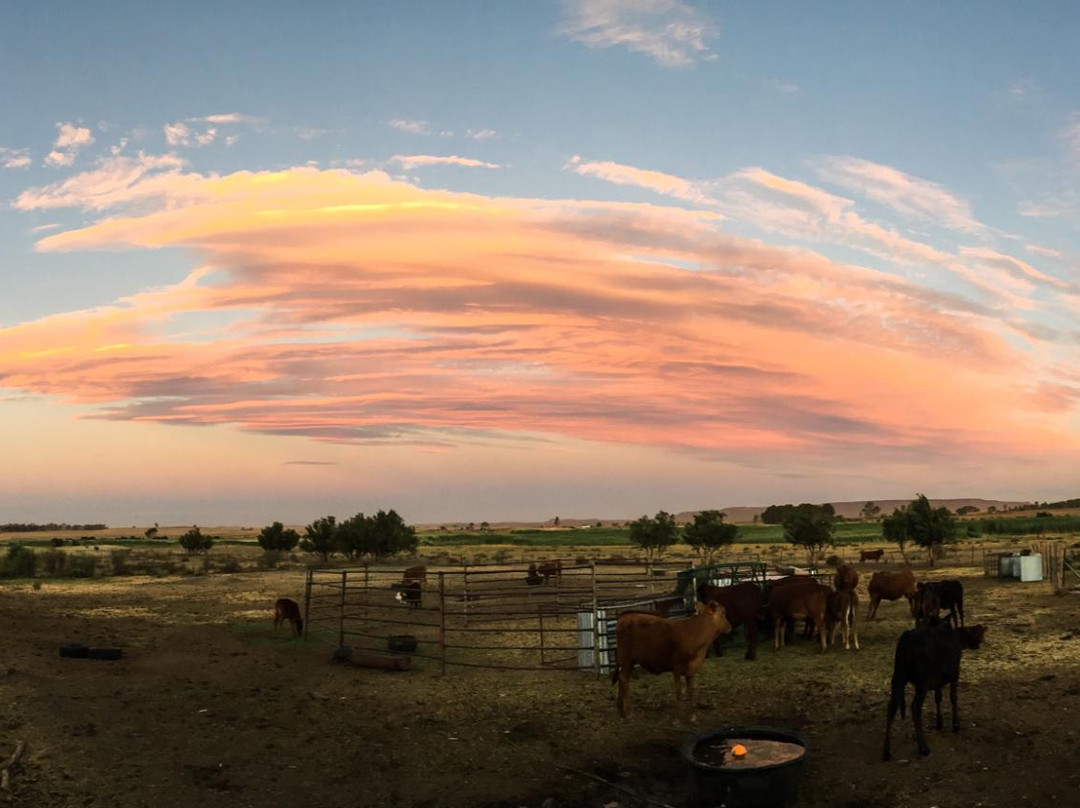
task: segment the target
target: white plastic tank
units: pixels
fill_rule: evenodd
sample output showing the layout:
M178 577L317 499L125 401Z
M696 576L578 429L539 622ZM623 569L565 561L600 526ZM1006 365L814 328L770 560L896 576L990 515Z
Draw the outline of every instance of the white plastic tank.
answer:
M1043 580L1042 564L1042 558L1041 554L1030 554L1032 555L1019 557L1019 577L1022 582L1034 582Z

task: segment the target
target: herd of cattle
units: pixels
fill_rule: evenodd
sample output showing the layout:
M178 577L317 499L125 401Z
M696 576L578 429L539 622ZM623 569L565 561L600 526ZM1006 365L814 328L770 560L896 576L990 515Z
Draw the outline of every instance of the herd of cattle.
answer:
M859 572L852 566L840 565L828 587L812 575L793 574L767 583L767 588L752 580L720 587L705 582L696 588L695 614L685 619L667 617L668 608L683 601L680 595L658 600L654 612L629 610L618 614L615 631L616 647L612 684L618 683L617 709L624 718L628 713L630 676L635 663L651 674L673 673L676 706L681 699L684 681L692 721L696 721L693 679L702 666L711 646L719 656L722 637L741 625L746 630L746 660L756 660L759 631L771 631L775 651L785 646L799 621L804 623L804 636L816 638L822 652L835 643L840 628L845 650L859 649L857 625ZM929 753L922 727L922 706L928 690L935 690L937 729L942 729L941 701L943 687L949 686L953 729L958 732L957 696L961 651L980 647L986 627L964 625L963 587L960 581L917 582L911 570L874 572L868 584L869 606L865 620L874 619L882 600L907 599L915 627L903 633L897 642L887 716L883 761L891 757L890 734L897 709L904 717L906 685L915 685L911 707L919 753ZM394 585L396 599L411 609L420 608L428 568L420 564L404 570L401 582ZM282 597L275 605L274 627L288 621L299 636L304 624L297 602ZM530 564L524 583L537 586L562 576L561 560ZM880 560L883 551L861 551L861 560Z
M684 680L692 721L696 720L693 680L714 643L718 653L720 638L742 624L747 636L746 660L756 660L758 631L772 629L774 649L779 650L798 621L805 621L806 635L818 638L822 652L834 641L837 628L842 630L845 649L857 648L858 571L844 564L837 569L830 588L808 575L792 575L770 582L766 597L760 584L750 581L720 587L705 583L697 587L696 613L687 619L674 619L655 613L629 611L619 615L616 625L616 662L611 681L618 684L617 708L622 717L628 714L630 672L636 663L652 674L673 673L676 704L681 700ZM917 582L911 570L874 572L868 585L870 604L866 619L873 619L882 600L907 599L915 627L903 633L897 642L886 726L883 760L890 760L890 729L898 709L904 715L906 685L915 685L911 709L919 751L924 755L930 753L922 729L922 705L928 690L936 691L936 728L942 728L941 703L943 687L949 686L954 731L959 731L957 697L961 650L979 648L985 632L985 626L964 627L963 588L961 581Z

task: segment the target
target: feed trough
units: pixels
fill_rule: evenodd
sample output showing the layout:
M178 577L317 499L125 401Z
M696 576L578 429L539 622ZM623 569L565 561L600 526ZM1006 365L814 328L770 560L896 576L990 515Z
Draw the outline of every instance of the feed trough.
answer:
M407 653L411 653L415 651L417 647L417 638L412 635L392 635L388 637L388 647L390 651Z
M732 727L712 731L692 737L684 744L682 755L687 764L690 780L691 804L697 808L778 808L796 799L807 751L805 741L793 732L767 727Z

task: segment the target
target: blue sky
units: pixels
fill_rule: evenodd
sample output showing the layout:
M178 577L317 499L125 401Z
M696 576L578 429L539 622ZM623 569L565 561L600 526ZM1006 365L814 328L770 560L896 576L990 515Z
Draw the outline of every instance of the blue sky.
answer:
M1075 68L1080 11L1074 3L827 4L576 0L567 3L39 4L6 10L0 41L0 378L0 431L52 435L118 457L151 440L192 475L146 492L179 520L309 519L321 507L352 508L356 477L373 456L394 456L402 479L379 485L367 508L396 506L417 520L542 518L577 507L589 515L810 499L890 498L915 493L1042 498L1069 493L1067 448L1080 436L1075 371L1080 257L1080 79ZM0 505L0 518L127 519L123 463L93 495L82 480L23 479ZM195 465L238 450L239 436L298 481L254 480L217 499L197 493ZM672 381L637 329L643 318L673 340L664 355L729 356L722 378L702 382L675 407L649 397ZM415 407L441 391L420 355L451 350L475 388L528 367L531 381L458 398L444 412ZM342 360L375 361L359 349L404 337L411 369L372 388ZM552 332L495 358L491 346L456 346L446 334L518 333L542 321ZM536 385L538 375L589 399L598 383L583 370L611 365L627 374L581 411ZM467 209L493 217L485 227L455 220L475 240L423 242L443 224L415 211ZM628 452L649 458L613 486L582 472L580 458ZM295 369L270 347L338 343L339 362ZM792 324L827 305L813 355L793 359ZM399 241L376 249L371 211L400 197ZM658 313L654 301L709 280L671 311L711 311L690 325ZM303 389L349 378L348 404L311 404ZM285 263L333 268L319 294L279 269ZM484 469L483 453L498 450L500 462L536 469L514 485ZM966 425L954 412L964 389L996 405ZM893 399L912 396L908 417L863 399L861 389L880 387ZM769 390L779 407L762 404L748 372L798 380ZM247 410L253 400L301 412L286 425ZM853 359L830 386L828 357L853 356L870 344L880 353ZM276 176L274 211L253 211L266 176ZM387 281L380 268L391 265L421 274ZM626 289L648 289L640 309L626 306ZM270 513L287 487L293 499L288 515ZM198 451L180 423L205 426ZM285 318L302 324L300 333L265 329ZM446 492L442 472L472 485ZM598 347L611 343L629 349L619 360ZM475 320L434 323L464 310ZM686 433L660 427L686 418Z

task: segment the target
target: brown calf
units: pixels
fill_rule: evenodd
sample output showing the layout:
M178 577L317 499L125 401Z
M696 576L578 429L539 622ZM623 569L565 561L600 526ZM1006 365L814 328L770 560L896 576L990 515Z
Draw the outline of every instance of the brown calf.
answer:
M808 583L791 584L779 587L774 586L770 592L768 610L774 630L774 649L778 650L784 643L784 630L788 621L804 618L812 621L816 632L820 636L821 650L825 651L827 641L825 623L825 618L829 589L812 581Z
M847 591L854 592L857 587L859 579L859 574L855 568L845 564L837 568L834 578L834 588L838 591Z
M553 577L561 581L562 569L562 565L561 560L557 559L553 561L542 561L537 568L537 573L543 578L546 584L548 579Z
M867 561L867 560L878 561L884 556L884 549L876 549L872 550L860 550L860 563Z
M835 645L835 634L837 627L841 627L845 650L850 650L849 639L853 641L855 649L859 650L857 631L857 617L858 597L854 590L840 590L829 593L827 602L826 626L829 643Z
M274 623L275 632L281 624L287 621L291 624L297 636L301 636L303 629L303 620L299 606L295 601L287 598L280 598L275 602Z
M422 585L427 583L427 572L426 565L418 565L404 569L402 583L406 585L415 582Z
M875 615L881 600L895 601L902 597L907 598L914 614L912 602L916 593L916 582L913 574L909 569L893 572L876 571L870 581L868 587L870 602L867 620L873 619Z
M685 679L692 723L696 721L693 679L704 662L709 644L719 635L730 631L731 627L726 617L724 607L717 603L703 604L697 603L695 615L684 619L670 619L644 613L625 613L619 616L616 625L616 665L612 674L612 684L618 683L618 711L621 716L626 717L629 703L629 682L632 669L635 662L651 674L673 672L676 708L682 694L682 680Z

